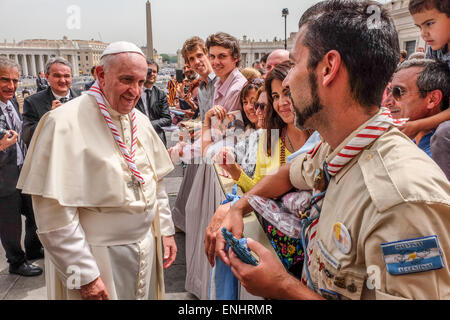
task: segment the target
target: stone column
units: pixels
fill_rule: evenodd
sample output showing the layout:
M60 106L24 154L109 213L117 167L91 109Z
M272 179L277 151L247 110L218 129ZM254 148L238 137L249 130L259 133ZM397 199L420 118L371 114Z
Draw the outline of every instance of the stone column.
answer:
M79 70L77 55L71 55L71 62L73 69L73 77L78 77L80 75Z
M31 75L35 77L37 76L36 67L36 61L35 56L33 53L31 56Z
M22 54L22 64L23 76L27 76L29 75L28 72L28 68L26 56L25 54Z
M147 1L146 6L147 34L147 56L149 59L153 59L153 47L152 28L151 9L151 5L149 1Z
M38 58L39 56L39 72L41 72L41 71L45 73L43 59L43 55L39 55Z

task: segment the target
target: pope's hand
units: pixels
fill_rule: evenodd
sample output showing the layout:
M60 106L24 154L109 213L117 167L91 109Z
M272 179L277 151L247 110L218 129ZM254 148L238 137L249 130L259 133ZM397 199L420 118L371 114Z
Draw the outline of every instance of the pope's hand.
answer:
M230 208L230 203L219 206L211 220L206 230L206 234L204 240L205 253L211 266L214 266L215 262L214 256L215 258L216 237L220 227L222 224L224 219L228 212Z
M228 255L230 260L232 272L250 294L267 298L280 298L276 295L284 288L281 287L289 276L279 259L270 251L258 242L248 238L247 243L248 247L259 257L259 262L258 266L254 266L242 262L232 249L229 249Z
M108 300L110 299L106 287L100 277L99 277L95 279L95 280L88 284L81 286L80 290L81 298L84 300Z
M163 236L162 238L163 242L164 254L164 259L163 257L164 262L163 266L165 270L166 269L172 265L176 258L177 248L174 238L174 236Z

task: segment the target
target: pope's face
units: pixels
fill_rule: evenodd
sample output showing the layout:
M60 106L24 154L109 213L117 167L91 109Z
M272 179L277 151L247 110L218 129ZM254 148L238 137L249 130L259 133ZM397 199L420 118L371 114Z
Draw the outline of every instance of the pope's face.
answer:
M130 113L137 103L141 95L147 74L147 65L146 60L142 55L135 53L122 53L116 55L110 63L108 70L101 66L97 70L98 80L104 94L113 109L124 115Z

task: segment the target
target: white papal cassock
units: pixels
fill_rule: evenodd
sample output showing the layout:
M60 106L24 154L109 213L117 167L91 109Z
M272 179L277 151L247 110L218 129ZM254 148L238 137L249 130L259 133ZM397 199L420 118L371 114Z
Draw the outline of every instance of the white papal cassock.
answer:
M82 95L43 116L35 132L17 185L24 193L32 195L38 233L45 250L46 283L49 299L80 299L79 290L72 289L75 284L85 285L100 276L105 284L111 299L162 299L164 290L162 259L161 235L171 235L175 233L166 192L162 178L174 169L166 149L146 116L136 110L138 144L135 157L136 166L145 180L145 184L133 185L131 172L107 125L94 97L89 95ZM132 129L129 115L121 115L112 109L104 97L109 112L125 144L131 149Z

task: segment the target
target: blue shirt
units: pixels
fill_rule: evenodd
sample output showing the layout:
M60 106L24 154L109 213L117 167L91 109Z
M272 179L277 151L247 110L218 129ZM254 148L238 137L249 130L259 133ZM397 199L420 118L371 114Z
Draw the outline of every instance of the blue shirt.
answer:
M428 156L432 157L430 142L431 138L435 132L435 130L432 130L427 134L422 137L419 142L418 147L425 152ZM415 139L412 141L416 142Z

